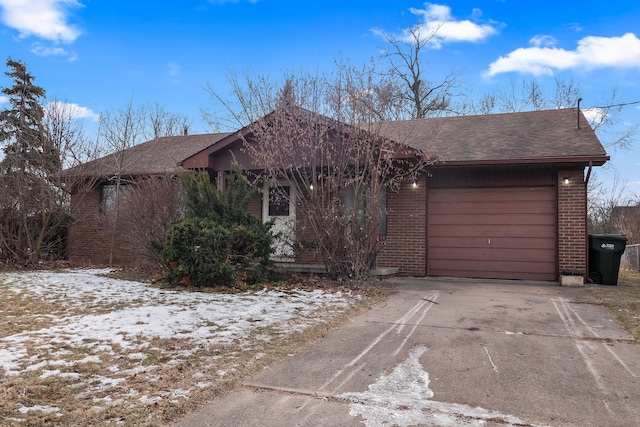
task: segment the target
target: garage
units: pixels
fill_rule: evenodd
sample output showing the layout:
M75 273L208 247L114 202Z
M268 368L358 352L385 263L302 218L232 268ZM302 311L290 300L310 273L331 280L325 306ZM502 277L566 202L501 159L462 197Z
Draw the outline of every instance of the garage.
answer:
M428 190L427 239L427 268L429 276L444 276L478 278L518 279L552 281L557 280L557 256L556 189L552 186L538 187L484 188L441 188Z

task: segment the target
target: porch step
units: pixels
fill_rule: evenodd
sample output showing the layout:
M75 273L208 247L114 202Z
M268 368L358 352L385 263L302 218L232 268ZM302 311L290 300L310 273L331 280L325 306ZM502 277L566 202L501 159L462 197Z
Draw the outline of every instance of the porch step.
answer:
M275 265L278 268L289 272L302 273L325 274L327 269L321 264L300 264L288 262L276 262Z
M374 269L370 270L369 274L372 276L388 276L395 275L399 273L399 268L395 267L381 267Z
M301 264L285 262L276 262L275 264L277 268L290 272L301 273L324 274L326 273L326 268L321 264ZM383 267L370 270L369 274L372 276L391 276L399 273L399 268L395 267Z

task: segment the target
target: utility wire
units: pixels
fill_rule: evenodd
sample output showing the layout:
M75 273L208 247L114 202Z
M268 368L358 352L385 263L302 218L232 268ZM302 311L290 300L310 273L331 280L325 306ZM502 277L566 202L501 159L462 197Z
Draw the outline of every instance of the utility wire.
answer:
M604 106L592 106L584 109L599 108L603 109L615 107L620 107L638 104L640 104L640 101L633 101L635 102L631 102L625 103L615 104Z

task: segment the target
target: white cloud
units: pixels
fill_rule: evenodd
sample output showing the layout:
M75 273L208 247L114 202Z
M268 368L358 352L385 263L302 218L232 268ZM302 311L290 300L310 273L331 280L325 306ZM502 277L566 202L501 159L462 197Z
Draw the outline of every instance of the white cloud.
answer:
M168 64L167 62L168 72L169 76L174 77L178 77L181 73L181 67L178 63L169 62Z
M554 46L557 44L557 38L556 40L553 36L547 35L537 35L530 39L530 44L536 47L541 47L545 46L549 47Z
M591 70L605 68L640 68L640 39L632 32L619 37L604 37L590 36L580 39L575 50L567 50L551 46L535 45L542 41L538 36L531 39L532 47L517 49L505 56L501 57L490 64L485 76L493 76L501 73L512 72L526 73L536 75L553 75L554 70L563 70L572 69Z
M582 112L591 125L591 126L595 126L601 123L605 118L607 114L606 111L601 108L595 107L585 109L581 109Z
M9 103L9 98L6 96L0 96L0 104L4 104Z
M48 103L46 108L50 110L55 110L69 116L74 119L89 119L93 121L98 121L100 117L97 113L86 107L79 106L78 104L58 101L55 101Z
M488 24L482 24L477 22L482 13L479 9L473 9L472 20L457 20L452 17L450 6L428 3L424 3L424 9L411 8L410 11L414 14L422 17L424 22L419 25L421 34L428 36L437 35L431 39L431 47L439 49L443 43L466 42L478 42L498 33L498 31L494 23ZM404 30L405 37L409 35L409 30Z
M583 31L583 27L578 23L570 23L566 25L566 27L573 31L578 32L579 32Z
M61 47L52 47L44 46L37 42L31 45L31 52L38 56L43 56L41 57L50 56L68 56L71 62L77 60L77 55L74 53L72 53Z
M19 31L21 39L32 36L58 43L71 43L80 35L80 31L67 22L69 8L82 6L77 0L0 0L1 13L0 18L3 24Z

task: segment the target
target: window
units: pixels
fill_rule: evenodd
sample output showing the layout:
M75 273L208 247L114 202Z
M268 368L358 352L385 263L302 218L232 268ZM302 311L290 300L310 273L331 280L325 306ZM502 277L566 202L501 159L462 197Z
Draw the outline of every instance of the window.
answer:
M381 236L387 236L387 192L385 187L381 187L379 194L379 217L378 234Z
M111 213L115 206L116 198L116 186L111 184L106 184L101 187L100 212L105 213Z
M385 186L379 189L378 200L378 235L383 236L387 235L387 192ZM355 190L353 184L345 188L343 197L346 214L350 215L353 210L355 202ZM367 191L367 197L362 201L365 205L359 204L358 212L356 213L357 221L361 221L365 220L366 216L370 209L371 203L370 191Z
M111 214L114 210L116 206L116 201L118 197L118 186L115 184L104 184L101 188L100 208L100 212L104 214ZM119 186L119 190L120 192L119 197L121 198L129 189L128 185L121 183Z
M278 187L271 187L269 190L269 198L268 213L269 217L279 216L286 217L290 216L290 186L282 186Z

